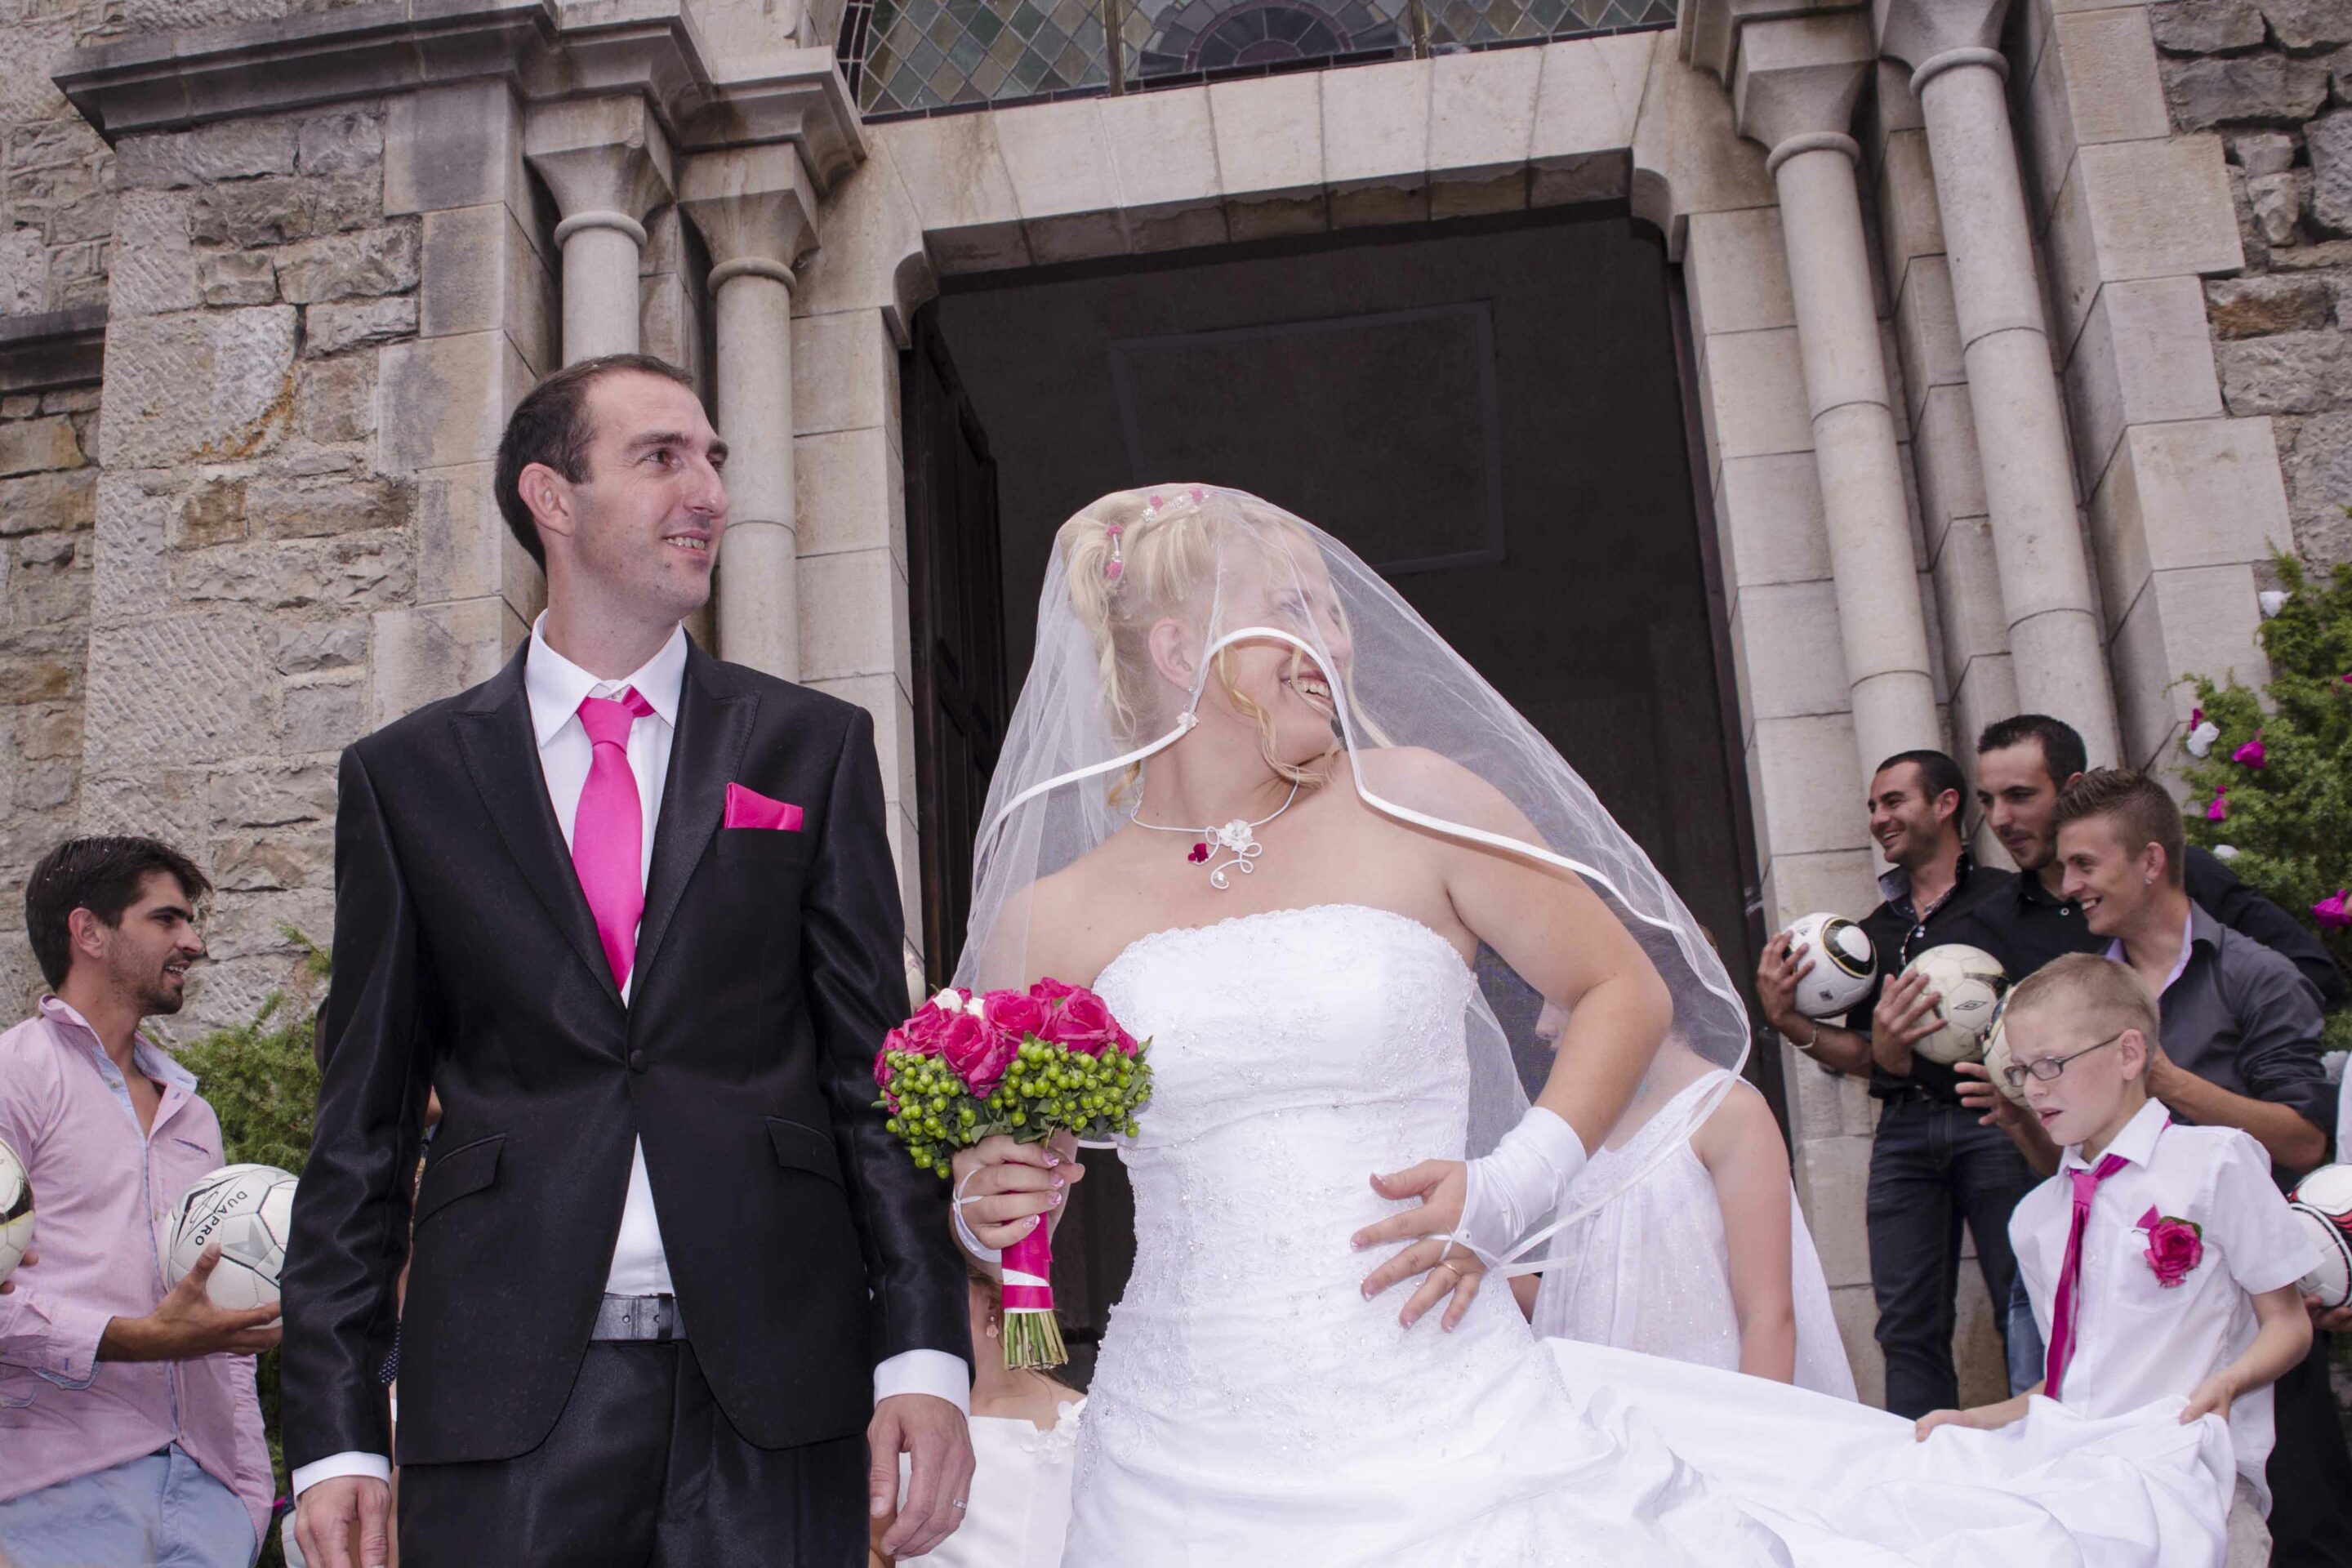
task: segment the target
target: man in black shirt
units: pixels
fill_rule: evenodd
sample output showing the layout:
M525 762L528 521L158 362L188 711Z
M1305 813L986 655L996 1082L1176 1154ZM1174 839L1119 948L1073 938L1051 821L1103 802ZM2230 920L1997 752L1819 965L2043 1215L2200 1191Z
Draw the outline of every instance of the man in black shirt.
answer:
M1912 1418L1950 1405L1958 1394L1952 1348L1962 1225L1972 1235L1990 1300L2006 1306L2016 1269L2007 1230L2011 1212L2036 1178L2009 1138L1963 1106L1952 1068L1915 1057L1911 1047L1939 1026L1930 1011L1937 998L1917 979L1894 979L1921 951L1956 942L1983 947L2010 968L2018 958L1997 923L1984 921L1978 911L2014 896L2011 873L1976 866L1962 847L1960 823L1965 781L1951 757L1924 750L1890 757L1874 774L1869 800L1871 829L1891 868L1880 883L1885 900L1860 922L1875 951L1881 983L1841 1027L1807 1019L1794 1011L1794 989L1804 965L1792 962L1786 932L1768 942L1757 979L1766 1020L1793 1044L1836 1071L1868 1075L1882 1109L1874 1138L1866 1211L1874 1290L1879 1313L1875 1334L1886 1360L1886 1408Z

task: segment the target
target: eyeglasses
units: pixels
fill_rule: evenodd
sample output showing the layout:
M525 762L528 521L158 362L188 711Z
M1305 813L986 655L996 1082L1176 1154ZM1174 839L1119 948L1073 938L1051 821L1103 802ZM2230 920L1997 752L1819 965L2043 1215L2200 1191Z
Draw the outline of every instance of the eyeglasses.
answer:
M2055 1080L2061 1077L2067 1064L2117 1042L2121 1037L2121 1032L2101 1042L2063 1057L2038 1058L2023 1066L2011 1065L2003 1069L2003 1076L2012 1089L2021 1088L2029 1075L2044 1081Z

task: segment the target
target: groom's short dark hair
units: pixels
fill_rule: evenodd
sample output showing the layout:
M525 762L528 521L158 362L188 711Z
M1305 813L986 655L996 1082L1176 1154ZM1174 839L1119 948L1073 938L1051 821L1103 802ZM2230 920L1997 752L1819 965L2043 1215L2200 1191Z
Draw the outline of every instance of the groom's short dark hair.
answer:
M530 510L519 492L522 469L535 463L545 465L575 483L585 480L587 452L593 436L586 402L591 384L607 374L632 372L661 376L695 391L692 376L679 367L652 355L626 353L597 357L569 365L540 382L519 404L504 430L498 455L493 491L501 513L515 537L543 569L545 565L544 547Z

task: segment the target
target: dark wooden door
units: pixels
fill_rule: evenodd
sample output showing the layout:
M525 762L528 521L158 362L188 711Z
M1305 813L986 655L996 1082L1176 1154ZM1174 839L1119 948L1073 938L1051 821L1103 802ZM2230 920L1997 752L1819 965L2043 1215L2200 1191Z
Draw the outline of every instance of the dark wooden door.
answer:
M903 375L908 563L923 946L931 984L945 985L963 945L970 902L973 847L1011 703L1006 679L998 527L997 476L985 437L960 384L929 311L919 313Z

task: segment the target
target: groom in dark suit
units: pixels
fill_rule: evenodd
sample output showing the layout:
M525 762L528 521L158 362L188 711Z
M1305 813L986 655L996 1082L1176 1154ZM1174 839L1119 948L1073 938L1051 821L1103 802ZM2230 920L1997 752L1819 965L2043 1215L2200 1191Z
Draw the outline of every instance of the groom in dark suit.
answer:
M913 1473L885 1550L918 1555L958 1524L972 1465L964 1419L971 1355L963 1280L937 1179L917 1170L873 1110L872 1055L906 1010L898 897L869 717L856 707L706 656L679 624L707 600L728 510L719 443L685 375L658 361L626 355L567 367L523 399L501 442L496 490L509 527L546 568L550 602L527 644L494 679L362 739L341 759L332 982L323 1018L316 1142L297 1201L285 1283L284 1428L305 1556L319 1568L376 1568L384 1562L390 1424L379 1373L394 1341L396 1276L413 1252L399 1361L400 1547L404 1568L861 1564L866 1518L898 1504L900 1454ZM411 1208L427 1089L437 1089L444 1114Z

